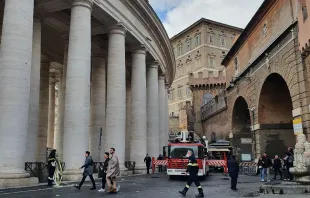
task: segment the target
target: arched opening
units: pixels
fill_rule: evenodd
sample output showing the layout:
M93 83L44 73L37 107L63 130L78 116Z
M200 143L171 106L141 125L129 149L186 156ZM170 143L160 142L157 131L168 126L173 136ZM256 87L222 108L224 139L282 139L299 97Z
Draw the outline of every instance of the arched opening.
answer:
M258 118L259 128L257 131L260 137L259 141L260 153L261 154L264 152L271 156L278 155L283 156L286 151L288 146L293 146L295 143L295 139L293 130L292 119L293 119L292 114L293 107L289 89L284 79L279 74L275 74L275 73L268 76L265 81L262 88L259 98L258 113Z
M249 109L248 105L246 101L243 97L238 97L234 104L232 116L232 128L233 136L232 145L234 146L235 150L239 156L242 160L247 160L247 159L251 160L252 156L252 144L251 125L251 121Z

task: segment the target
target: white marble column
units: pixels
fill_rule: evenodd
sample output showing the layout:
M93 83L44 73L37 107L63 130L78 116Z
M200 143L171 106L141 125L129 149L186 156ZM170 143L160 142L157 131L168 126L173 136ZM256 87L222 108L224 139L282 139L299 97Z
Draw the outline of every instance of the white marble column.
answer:
M27 0L23 1L17 0L6 0L4 10L3 17L1 41L0 62L0 111L0 149L2 153L0 161L0 188L5 187L23 185L24 179L20 178L30 176L24 170L25 163L24 159L26 147L28 122L29 98L30 93L32 56L33 18L34 0ZM15 177L19 179L14 180Z
M168 100L169 88L169 84L166 84L165 89L166 87L165 94L166 94L165 97L166 102L165 103L166 107L165 108L165 116L166 116L165 120L166 126L165 124L166 128L165 126L166 129L165 132L166 132L164 140L165 141L165 145L163 146L167 146L168 145L169 135L168 136L169 132L169 109Z
M130 153L130 160L136 162L136 168L145 168L144 159L145 155L147 151L147 132L146 97L146 50L144 46L143 46L133 52L132 57L132 63L131 94L131 130Z
M158 81L158 93L159 111L159 153L162 153L163 149L163 145L164 147L167 143L165 142L165 138L166 120L166 104L165 95L166 97L165 91L166 93L165 87L165 83L164 76L159 76Z
M37 139L39 123L39 109L40 87L40 78L41 56L41 24L40 20L35 18L33 26L33 36L32 53L31 76L30 89L29 102L28 123L26 152L25 153L25 162L36 162L36 153Z
M75 180L81 177L79 168L85 159L84 154L89 147L89 121L90 99L90 84L91 62L91 20L92 0L86 0L82 1L78 0L73 0L71 12L69 42L68 57L66 81L65 103L64 134L64 151L63 156L66 167L64 178L66 180Z
M125 146L126 106L126 97L125 60L125 34L126 30L121 24L117 24L117 25L110 29L109 34L108 53L107 76L107 90L106 123L107 147L114 147L116 150L116 154L118 157L121 169L124 169L125 153Z
M47 143L47 147L49 148L53 148L54 146L54 141L55 117L55 84L56 82L54 78L52 78L50 79L49 90L49 99L48 116L48 126Z
M131 133L131 83L129 80L126 85L126 123L125 140L125 159L126 161L130 161L130 151Z
M48 123L48 119L49 97L49 75L50 63L48 59L44 57L42 61L41 59L40 80L40 88L39 109L39 129L37 137L36 162L37 161L42 162L46 162L47 141Z
M62 73L59 79L58 99L58 103L56 111L57 117L55 128L54 139L54 147L57 151L58 158L63 161L63 151L64 131L64 114L65 102L66 82L67 67L68 53L68 44L67 40L65 40L64 57L64 59Z
M158 92L158 66L159 66L158 62L154 62L147 66L147 76L146 80L147 94L147 151L150 157L157 157L159 153L159 113Z
M101 146L105 145L106 142L105 139L106 136L104 132L105 128L105 116L106 94L106 62L104 54L100 53L94 53L92 59L92 68L91 91L91 95L90 118L90 124L89 145L89 149L92 154L94 161L103 161L104 148L102 147L100 157L99 154L99 149L98 149L100 137L100 129L102 128Z

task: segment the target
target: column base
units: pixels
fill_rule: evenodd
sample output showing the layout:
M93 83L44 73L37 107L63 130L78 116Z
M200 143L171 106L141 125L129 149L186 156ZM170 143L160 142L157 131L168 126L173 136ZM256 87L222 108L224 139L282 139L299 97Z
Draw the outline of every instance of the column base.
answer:
M0 173L0 189L9 188L24 187L31 186L39 184L39 181L37 177L29 177L31 176L27 173L18 174L14 174Z
M80 181L82 178L83 177L82 172L81 170L66 170L65 172L64 170L63 176L63 180L66 181Z

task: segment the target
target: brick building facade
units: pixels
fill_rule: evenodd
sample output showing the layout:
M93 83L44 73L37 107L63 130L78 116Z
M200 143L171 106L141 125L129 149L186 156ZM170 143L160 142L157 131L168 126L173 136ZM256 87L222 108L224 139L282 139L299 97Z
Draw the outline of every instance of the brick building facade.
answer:
M241 148L241 153L246 154L251 154L253 160L265 151L270 155L278 154L282 156L286 150L287 146L293 146L295 142L293 127L292 123L294 119L301 118L302 122L303 131L309 139L309 105L308 87L309 71L304 66L301 54L299 49L298 26L298 13L300 6L297 1L283 0L270 1L266 0L263 3L230 50L222 63L226 68L226 74L225 105L220 105L218 102L213 105L214 111L212 115L206 117L203 122L203 130L210 138L210 133L214 133L218 136L230 137L235 147Z

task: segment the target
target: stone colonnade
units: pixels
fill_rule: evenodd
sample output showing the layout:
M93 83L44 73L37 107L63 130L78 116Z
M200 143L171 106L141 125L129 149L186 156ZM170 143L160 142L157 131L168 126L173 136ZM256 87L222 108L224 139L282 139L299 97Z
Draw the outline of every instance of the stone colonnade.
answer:
M41 55L41 21L33 17L34 0L10 0L5 2L5 6L2 30L0 61L0 91L5 94L0 94L0 149L3 153L0 162L0 186L10 186L7 181L15 181L14 186L38 182L24 171L25 162L46 161L46 154L47 148L57 149L58 155L66 164L65 179L70 180L76 180L81 174L79 168L84 160L84 151L91 150L95 162L103 158L97 159L100 127L102 130L102 153L113 146L120 161L121 169L125 169L125 158L136 162L137 168L144 168L143 159L147 153L156 158L162 151L162 147L168 144L168 100L167 89L164 76L160 70L159 62L155 61L150 63L146 61L147 50L144 45L138 46L132 53L131 86L126 85L126 64L125 53L126 29L120 22L109 29L108 54L102 53L91 53L91 26L92 0L73 0L71 12L70 32L64 52L64 58L63 69L60 76L57 80L57 91L55 87L55 79L50 79L49 69L51 63L48 57ZM55 91L57 96L58 105L55 110Z

